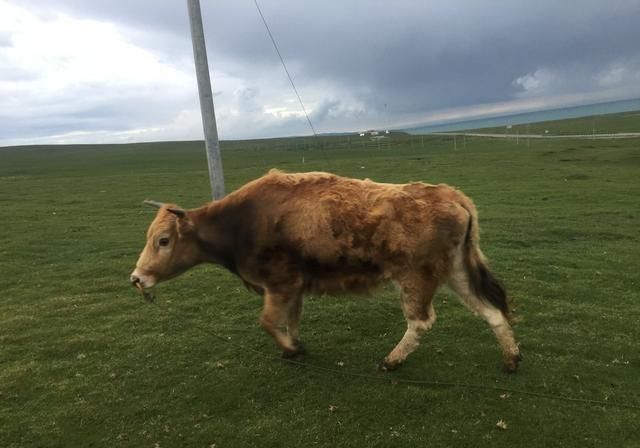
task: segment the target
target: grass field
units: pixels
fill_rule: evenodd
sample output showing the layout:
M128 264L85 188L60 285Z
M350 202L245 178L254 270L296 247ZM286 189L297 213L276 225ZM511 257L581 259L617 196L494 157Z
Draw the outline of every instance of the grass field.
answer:
M127 282L154 213L140 204L146 197L194 208L209 199L209 186L201 143L163 143L138 145L0 149L0 292L0 447L279 447L283 446L442 447L640 447L640 277L638 273L640 208L640 139L519 142L470 138L454 152L450 137L396 137L385 146L362 149L341 137L325 138L323 150L307 150L303 140L239 144L222 146L228 191L274 167L292 171L320 170L390 182L420 181L455 184L473 198L479 207L483 249L515 300L521 321L515 329L525 358L518 375L501 372L501 357L490 329L443 291L435 299L438 322L400 371L378 374L374 367L402 336L405 326L394 289L386 286L371 297L314 297L306 302L301 334L310 352L303 360L311 365L374 376L367 379L285 364L274 358L278 351L256 323L262 302L228 273L214 266L202 266L158 288L158 306L144 303ZM634 405L636 409L542 398L493 390L408 384L396 380L422 380L465 383ZM225 337L227 342L201 332L202 328ZM507 429L495 426L502 419Z

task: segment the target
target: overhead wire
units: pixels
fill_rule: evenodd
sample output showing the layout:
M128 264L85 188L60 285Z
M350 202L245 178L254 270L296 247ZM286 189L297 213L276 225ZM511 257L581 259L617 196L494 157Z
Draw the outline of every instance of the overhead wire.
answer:
M313 125L302 100L284 60L273 35L262 11L259 5L257 0L254 0L254 3L265 27L268 34L278 56L286 74L299 102L303 112L314 136L317 137L317 133Z

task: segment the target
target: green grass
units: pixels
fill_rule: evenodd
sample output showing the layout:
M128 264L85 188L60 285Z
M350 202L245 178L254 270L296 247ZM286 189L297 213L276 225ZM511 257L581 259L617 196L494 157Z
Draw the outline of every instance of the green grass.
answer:
M603 134L634 132L640 132L640 111L625 112L583 117L570 119L513 125L511 129L507 129L505 126L477 129L469 132L497 133L516 134L545 134L545 131L549 131L549 135L580 135Z
M209 189L202 143L161 143L141 145L0 149L0 292L0 447L143 447L352 446L631 447L640 446L639 410L567 402L482 390L411 385L345 376L280 363L272 358L278 351L256 323L262 300L244 289L236 278L215 266L202 266L158 288L160 308L143 302L127 282L154 213L140 204L146 197L194 208L208 199ZM517 302L517 313L522 319L516 330L525 359L518 375L502 374L499 350L489 328L443 291L436 298L438 322L403 368L391 374L375 373L374 366L404 334L404 323L393 287L384 287L372 297L320 297L306 301L301 333L310 351L306 363L392 379L463 382L640 406L639 301L640 139L586 141L578 140L519 142L469 138L455 152L450 137L397 137L361 150L358 139L324 137L322 150L305 150L304 139L222 144L228 191L276 166L289 171L320 170L390 182L423 181L455 184L475 199L480 212L483 249ZM229 344L199 331L199 327L230 338ZM499 419L508 423L506 431L495 427Z

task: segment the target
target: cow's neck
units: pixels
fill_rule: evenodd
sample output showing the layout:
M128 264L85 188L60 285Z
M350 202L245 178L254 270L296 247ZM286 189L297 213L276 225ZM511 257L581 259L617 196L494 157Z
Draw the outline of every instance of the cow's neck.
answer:
M197 209L192 212L192 216L197 232L197 240L203 261L221 265L236 274L237 270L233 247L233 243L235 239L233 228L226 224L223 216L224 210L219 201Z

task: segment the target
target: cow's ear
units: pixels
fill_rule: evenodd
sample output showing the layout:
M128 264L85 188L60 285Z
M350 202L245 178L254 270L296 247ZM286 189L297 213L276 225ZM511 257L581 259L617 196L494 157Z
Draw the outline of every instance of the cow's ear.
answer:
M195 229L194 222L186 211L182 209L176 208L168 208L167 210L171 213L177 216L177 230L180 235L185 235L191 233Z
M175 215L179 218L184 218L186 215L186 211L182 209L174 207L169 207L171 208L167 208L167 211Z

